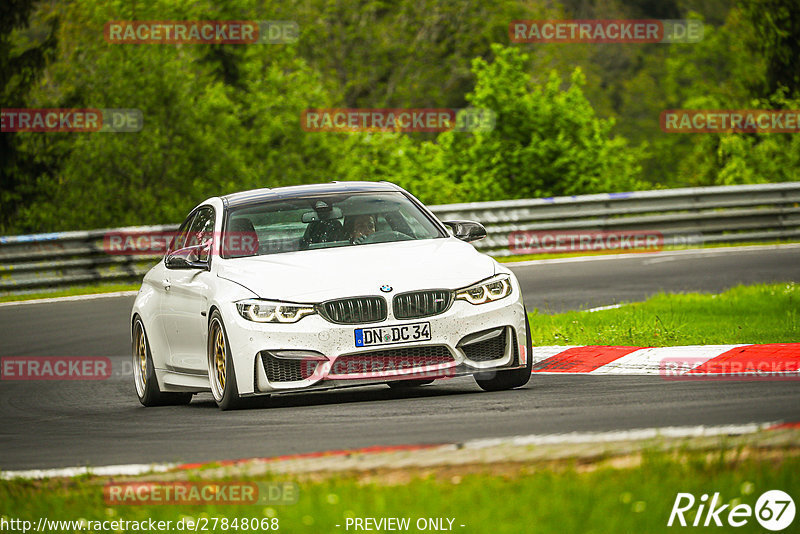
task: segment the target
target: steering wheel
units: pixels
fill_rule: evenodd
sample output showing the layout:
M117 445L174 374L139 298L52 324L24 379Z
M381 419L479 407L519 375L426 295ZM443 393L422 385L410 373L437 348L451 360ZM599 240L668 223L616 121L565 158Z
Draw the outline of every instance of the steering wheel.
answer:
M376 243L398 241L412 240L413 238L404 233L390 230L383 230L381 231L377 231L369 235L363 235L354 240L353 243L358 245Z

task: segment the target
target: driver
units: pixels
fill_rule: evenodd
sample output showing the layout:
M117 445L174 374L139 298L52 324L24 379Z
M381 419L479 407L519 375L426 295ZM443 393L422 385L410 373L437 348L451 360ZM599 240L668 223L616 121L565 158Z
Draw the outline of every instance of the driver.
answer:
M364 214L362 215L357 215L352 218L352 225L350 233L350 242L355 243L361 242L368 236L376 232L376 223L374 215Z

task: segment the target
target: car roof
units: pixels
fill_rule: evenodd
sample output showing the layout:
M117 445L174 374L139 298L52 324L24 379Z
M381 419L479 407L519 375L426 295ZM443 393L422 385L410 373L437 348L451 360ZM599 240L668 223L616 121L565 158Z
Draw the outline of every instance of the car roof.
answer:
M254 204L269 200L287 199L322 194L356 192L378 192L403 191L399 187L389 182L346 181L318 184L302 185L273 188L265 188L239 192L220 197L226 207L233 208Z

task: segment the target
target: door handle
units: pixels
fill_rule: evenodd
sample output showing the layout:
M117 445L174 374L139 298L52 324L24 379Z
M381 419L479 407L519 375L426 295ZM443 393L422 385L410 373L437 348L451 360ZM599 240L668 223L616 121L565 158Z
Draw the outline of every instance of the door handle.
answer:
M164 279L163 281L162 279L162 284L165 290L168 291L170 290L171 284L169 280L168 279Z

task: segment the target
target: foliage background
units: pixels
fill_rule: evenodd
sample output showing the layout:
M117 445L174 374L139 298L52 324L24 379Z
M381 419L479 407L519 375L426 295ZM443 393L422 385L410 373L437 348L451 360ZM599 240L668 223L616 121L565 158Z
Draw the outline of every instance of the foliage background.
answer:
M659 128L659 112L676 108L735 108L800 109L800 12L795 0L561 0L467 0L456 2L425 0L263 0L45 1L5 0L0 7L0 102L3 108L28 107L139 108L146 122L140 133L0 133L0 234L178 222L190 208L209 196L247 189L334 180L390 180L408 189L426 203L493 200L670 187L800 180L800 136L793 134L665 134ZM497 127L492 132L424 134L353 134L304 132L299 124L302 109L330 107L468 107L487 107L497 112ZM697 44L511 44L507 24L514 19L555 19L695 18L705 21L705 38ZM198 20L295 20L302 30L298 42L290 45L122 45L105 43L102 26L109 20Z

